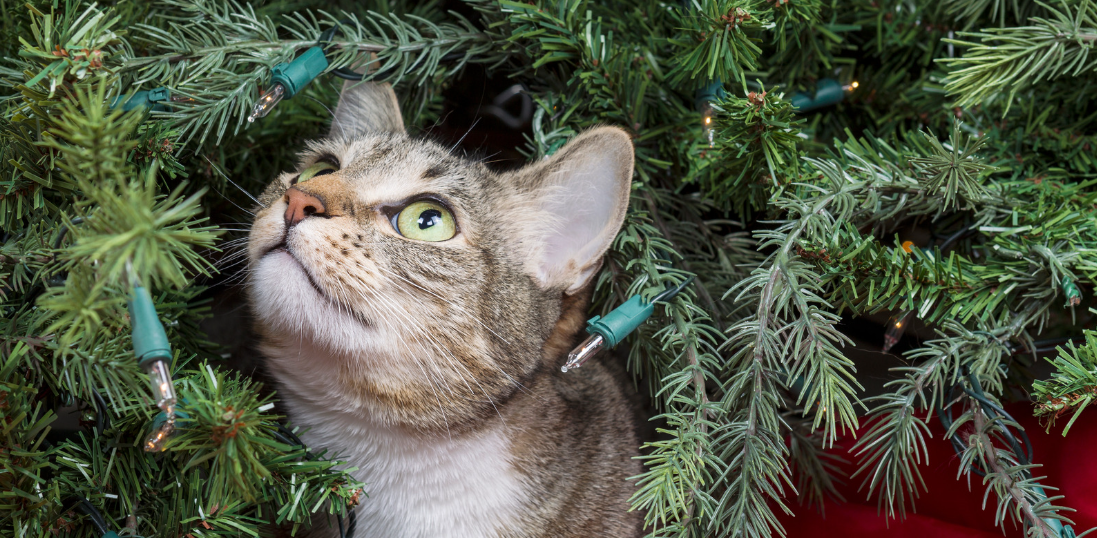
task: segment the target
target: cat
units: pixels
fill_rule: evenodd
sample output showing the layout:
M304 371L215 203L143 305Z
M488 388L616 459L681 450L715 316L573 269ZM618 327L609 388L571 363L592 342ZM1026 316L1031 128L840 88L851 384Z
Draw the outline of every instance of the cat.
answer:
M640 474L639 445L626 382L598 359L563 374L560 367L581 336L596 274L628 208L634 157L630 135L616 127L597 127L579 135L552 156L510 173L497 173L436 143L407 136L394 92L388 84L346 82L327 138L309 143L296 172L281 174L262 194L248 242L249 294L266 363L294 424L306 427L305 444L339 454L366 484L368 496L357 506L355 537L627 537L643 535L643 517L628 504L636 485L627 478Z

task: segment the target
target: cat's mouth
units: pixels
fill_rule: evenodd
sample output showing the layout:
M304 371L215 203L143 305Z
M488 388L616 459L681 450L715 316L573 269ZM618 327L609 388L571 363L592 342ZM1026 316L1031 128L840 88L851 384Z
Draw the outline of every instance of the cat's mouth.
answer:
M364 326L372 326L373 324L370 320L349 305L344 305L327 293L314 279L307 266L301 262L285 241L283 241L267 249L263 257L270 255L283 253L289 256L293 261L301 270L309 284L319 296L323 298L340 312L348 314Z
M313 278L307 267L301 262L289 247L287 243L284 241L273 246L266 251L263 256L280 253L285 253L301 268L305 275L308 282L317 293L330 301L334 301Z

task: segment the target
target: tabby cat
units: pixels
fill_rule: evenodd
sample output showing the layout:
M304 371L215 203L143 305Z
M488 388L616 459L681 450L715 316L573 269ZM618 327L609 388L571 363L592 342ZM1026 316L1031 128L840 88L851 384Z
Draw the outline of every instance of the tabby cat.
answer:
M565 374L559 368L580 337L596 273L626 214L634 159L630 137L620 129L602 126L581 134L553 156L511 173L496 173L435 143L407 137L394 93L387 84L345 84L328 138L309 143L296 172L282 174L264 192L249 239L250 295L267 364L294 423L309 429L303 437L307 445L326 448L359 469L353 474L367 484L368 497L358 505L356 538L436 537L628 537L642 534L642 516L627 509L634 484L626 479L641 472L633 415L622 380L598 359ZM334 533L326 524L317 534Z

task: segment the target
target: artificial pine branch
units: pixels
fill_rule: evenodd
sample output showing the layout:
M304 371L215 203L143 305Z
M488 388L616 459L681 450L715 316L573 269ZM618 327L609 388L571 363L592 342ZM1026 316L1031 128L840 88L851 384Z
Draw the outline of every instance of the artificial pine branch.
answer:
M1031 475L1032 470L1040 466L1020 463L1019 456L1008 449L997 446L994 438L1000 436L1005 428L1019 426L1000 417L988 418L975 399L969 398L968 411L957 420L946 435L952 435L962 426L970 421L973 431L969 437L964 451L960 456L960 469L957 475L970 475L975 464L985 469L984 483L987 487L987 497L992 490L998 498L998 506L996 512L996 524L1003 525L1007 517L1022 525L1030 538L1057 538L1061 536L1059 529L1052 527L1052 520L1059 525L1073 523L1058 512L1067 509L1050 504L1063 497L1047 497L1044 491L1048 486L1040 486Z
M962 57L939 60L945 65L956 66L946 87L949 92L959 96L958 106L968 106L985 101L997 93L1005 93L1004 113L1008 113L1012 101L1017 93L1042 82L1065 76L1076 77L1097 70L1097 60L1089 56L1097 41L1097 9L1092 0L1082 0L1072 5L1062 2L1058 8L1037 2L1049 12L1048 17L1032 17L1028 26L989 29L983 32L961 32L959 36L978 39L974 41L959 39L947 41L970 49Z
M988 22L1000 27L1005 27L1009 22L1017 23L1026 21L1034 14L1044 14L1046 10L1046 5L1039 2L1022 2L1015 0L958 0L947 5L947 13L959 19L964 20L966 24L971 25Z
M1000 366L1049 326L1066 327L1097 282L1097 233L1093 229L1097 113L1090 109L1092 0L1046 6L987 0L932 3L728 0L666 4L609 0L469 1L479 20L441 12L434 4L409 12L385 1L335 14L319 3L250 5L223 0L100 7L62 0L56 6L4 11L0 46L12 62L0 67L5 112L0 127L0 351L4 439L23 448L0 455L3 507L12 509L0 536L94 535L64 499L79 494L103 511L115 528L149 536L215 537L257 533L267 520L302 529L312 512L340 512L358 497L358 486L333 467L281 442L256 387L189 357L213 355L194 323L203 313L197 279L216 279L205 257L217 247L211 225L234 226L214 208L250 204L232 183L253 191L293 164L300 136L320 136L337 91L326 77L245 130L241 122L273 68L339 26L327 49L332 69L373 64L372 78L397 82L413 131L441 117L440 95L470 62L524 84L536 106L527 152L534 159L552 153L583 129L604 122L632 131L637 157L632 211L598 279L595 309L606 311L636 292L648 297L693 275L696 283L663 307L629 341L629 367L651 391L664 434L650 445L633 501L658 535L780 535L774 509L791 510L790 492L816 504L838 478L823 446L863 419L855 414L861 400L837 320L887 310L911 311L941 335L907 353L917 362L877 400L856 451L871 494L879 494L884 513L901 516L917 491L928 435L922 412L939 405L964 368L974 372L991 397L1002 398L1024 371ZM179 354L175 373L194 399L183 405L198 417L159 460L134 446L152 419L142 376L129 355L125 310L126 264L156 288L157 309ZM995 470L988 484L1000 502L996 524L1009 512L1036 530L1053 508L995 439L998 422L986 420L968 455ZM1042 413L1080 412L1093 385L1087 345L1063 351L1054 380L1034 386ZM50 448L38 443L62 394L87 404L98 392L107 402L113 426ZM764 88L811 92L824 76L861 84L837 105L804 114ZM163 85L179 98L165 111L126 115L108 110L116 96ZM692 90L715 79L728 83L709 149ZM914 228L930 229L930 240L905 243L894 236ZM240 470L225 464L230 448L244 453ZM950 41L950 31L983 28ZM924 134L951 132L949 143Z
M930 193L944 196L943 210L953 209L953 201L960 202L961 194L963 200L971 200L986 195L979 181L981 174L993 167L979 161L974 156L981 148L985 141L980 139L965 145L961 136L960 122L954 123L950 139L951 151L945 148L934 135L925 134L926 141L932 149L933 155L925 157L916 157L908 160L917 170L919 179Z
M674 11L682 31L681 36L669 42L684 49L673 63L675 67L668 75L672 84L689 84L699 86L696 81L717 80L738 82L746 89L745 72L756 69L758 58L762 51L755 43L759 39L752 36L771 22L755 9L754 2L739 0L718 0L701 3L691 0L691 9Z
M790 424L789 436L791 468L796 481L795 487L799 494L800 505L817 509L825 515L825 499L829 498L841 502L845 502L844 497L837 491L837 485L843 482L844 474L837 464L846 462L840 455L825 451L822 436L817 433L804 434L811 431L810 424L801 419L798 424L795 416L784 417ZM793 411L792 415L802 415L802 412Z
M891 517L904 517L908 506L913 509L919 488L926 489L919 466L928 463L927 437L932 438L927 423L928 415L936 406L945 405L945 389L958 380L960 368L966 357L983 351L995 341L983 334L974 333L957 324L953 324L947 328L955 334L941 334L941 339L928 342L925 347L913 351L908 355L913 359L924 359L917 366L897 368L904 378L891 381L885 386L890 392L871 399L877 403L871 411L868 422L874 425L858 439L852 450L860 460L860 466L853 476L864 475L862 486L871 495L879 489L879 507ZM927 419L918 418L918 409L927 410Z
M717 170L728 168L739 171L734 181L728 181L721 172L704 177L704 190L718 203L735 207L737 214L746 217L764 207L771 192L776 188L799 179L801 161L798 141L803 120L795 118L795 111L789 102L779 96L768 95L764 88L759 92L749 92L745 98L731 96L713 107L721 113L717 119L718 124L728 126L718 134L720 142L715 151L718 162Z
M418 86L435 77L452 76L469 62L498 63L507 56L492 52L493 37L459 17L456 23L437 23L421 18L403 19L371 13L363 20L351 13L336 14L301 12L286 18L282 29L270 18L235 2L161 0L156 11L170 17L167 29L152 25L139 25L137 41L147 54L125 56L120 71L134 78L135 85L148 87L150 81L169 87L184 100L173 105L174 111L164 117L177 128L184 143L196 135L200 144L212 135L219 141L232 127L232 134L239 132L254 103L258 88L268 81L273 64L290 61L298 51L317 45L322 32L334 26L342 32L328 43L328 72L344 68L356 68L370 71L366 79L398 83L406 78ZM442 63L442 58L455 53L460 58ZM292 39L281 39L278 31L288 32ZM365 69L371 65L381 66L375 69Z
M1037 380L1033 385L1037 416L1047 417L1047 427L1049 431L1058 419L1065 415L1072 415L1063 429L1063 437L1067 434L1074 423L1081 414L1097 397L1097 332L1085 331L1085 345L1076 346L1074 342L1068 342L1066 348L1059 348L1059 356L1049 360L1056 369L1050 380Z

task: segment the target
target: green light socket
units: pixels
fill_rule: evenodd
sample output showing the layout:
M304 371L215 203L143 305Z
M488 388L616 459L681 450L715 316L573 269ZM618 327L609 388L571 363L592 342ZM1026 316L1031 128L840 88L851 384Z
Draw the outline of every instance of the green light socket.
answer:
M271 86L281 84L285 90L287 97L291 97L300 91L310 82L322 73L329 65L322 48L318 46L313 46L289 63L279 63L272 70Z
M151 431L155 432L157 430L167 421L167 414L161 410L154 418L151 427ZM177 408L174 411L174 419L178 428L182 422L190 421L189 414ZM179 402L180 406L186 405L190 404L186 398L180 398Z
M790 99L791 104L800 113L835 104L842 101L845 96L845 92L842 86L835 79L825 78L817 81L814 95L807 92L802 92L794 94Z
M588 320L587 329L588 334L600 334L606 341L606 345L612 347L616 345L653 314L655 304L645 302L640 295L636 295L609 313L604 317L596 316Z
M110 108L115 108L121 103L123 111L129 111L138 107L143 107L155 111L169 111L165 103L170 101L170 89L165 87L161 87L151 90L147 90L136 92L132 96L122 95L115 99Z
M699 110L703 108L707 102L719 101L725 97L727 93L721 81L715 81L698 90L695 94L695 108Z
M1075 306L1081 303L1082 294L1079 288L1071 279L1063 278L1061 281L1061 286L1066 296L1067 300L1066 306Z
M131 324L132 338L135 356L140 364L159 359L165 359L170 363L172 356L170 345L163 326L157 315L156 310L148 290L141 286L136 286L128 305Z

